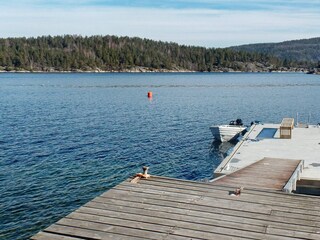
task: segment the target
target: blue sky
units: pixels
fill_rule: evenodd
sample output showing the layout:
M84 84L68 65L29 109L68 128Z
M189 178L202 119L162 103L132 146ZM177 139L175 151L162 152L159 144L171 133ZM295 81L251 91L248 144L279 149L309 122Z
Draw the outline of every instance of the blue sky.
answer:
M0 28L1 37L9 37L75 34L84 35L102 35L135 36L157 40L177 42L181 44L211 47L223 47L248 43L269 42L276 42L288 40L316 37L320 37L320 0L303 1L299 0L282 1L274 0L264 1L242 0L178 0L174 1L164 0L131 0L32 0L16 0L6 1L0 0Z

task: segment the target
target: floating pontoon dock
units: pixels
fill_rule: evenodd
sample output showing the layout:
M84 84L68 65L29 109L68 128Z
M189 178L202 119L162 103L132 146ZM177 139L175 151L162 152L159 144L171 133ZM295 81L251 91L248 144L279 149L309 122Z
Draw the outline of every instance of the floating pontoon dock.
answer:
M259 124L257 125L253 125L244 137L234 148L231 154L222 161L215 171L215 177L227 175L244 168L264 158L278 158L280 162L281 159L294 161L299 160L303 160L304 164L303 170L297 179L297 187L301 189L308 189L311 193L313 188L317 192L319 192L320 186L320 127L313 125L306 127L296 127L289 130L290 127L286 126L281 129L282 125L278 124ZM259 135L263 129L274 129L276 132L273 138L260 138ZM277 167L275 163L272 169L267 170L270 172L273 171L277 171ZM257 174L261 173L261 169Z
M234 188L206 183L188 181L152 176L148 179L141 179L136 183L132 183L128 180L122 183L86 204L64 218L31 238L35 240L50 239L54 240L99 239L175 239L179 240L194 239L267 239L281 240L304 239L320 239L320 198L312 196L288 194L280 191L273 191L245 188L238 197L233 195Z

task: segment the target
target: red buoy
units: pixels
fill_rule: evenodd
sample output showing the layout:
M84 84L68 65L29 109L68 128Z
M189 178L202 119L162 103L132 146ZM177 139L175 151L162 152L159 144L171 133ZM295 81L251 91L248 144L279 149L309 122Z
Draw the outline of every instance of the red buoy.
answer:
M152 98L152 92L150 92L152 91L148 92L148 98Z

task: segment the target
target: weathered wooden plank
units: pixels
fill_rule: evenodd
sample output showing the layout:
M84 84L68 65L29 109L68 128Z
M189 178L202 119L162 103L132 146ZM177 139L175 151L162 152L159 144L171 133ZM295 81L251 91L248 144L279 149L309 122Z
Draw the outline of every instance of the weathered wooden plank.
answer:
M159 181L145 181L141 184L145 185L156 186L163 186L169 189L180 189L193 190L199 192L210 192L214 193L217 191L232 191L236 188L229 187L217 186L214 187L216 188L203 188L196 186L191 186L181 185L177 186L176 184ZM288 200L291 202L301 202L299 197L295 198L296 195L288 194L280 192L267 192L264 190L259 191L246 188L245 189L244 193L252 198L254 197L259 198L273 199L278 200L280 196L282 200ZM320 203L319 199L318 201L313 201L316 203ZM305 201L303 202L307 202L309 201Z
M264 233L265 229L264 227L255 227L255 231L251 231L251 229L241 229L237 228L239 224L233 224L229 223L230 227L224 227L218 224L217 225L199 224L192 222L179 221L175 221L167 219L163 219L156 217L148 217L142 216L136 217L130 220L127 219L129 215L122 214L117 216L112 215L111 211L109 216L100 216L88 214L78 212L67 216L72 219L64 219L59 222L67 225L67 223L71 224L75 221L79 224L76 220L81 219L86 221L85 227L91 226L95 226L103 230L103 224L113 224L136 228L144 229L148 231L163 231L167 232L168 228L173 229L173 233L179 228L179 235L182 235L186 237L196 237L200 233L205 233L211 238L216 237L222 235L233 237L245 237L249 239L261 239L268 235L268 239L293 239L288 237L278 235L276 236L270 235Z
M117 189L124 189L128 188L128 191L131 191L131 189L135 189L138 191L142 191L146 189L150 189L162 192L162 191L171 192L176 193L174 192L184 193L190 195L201 195L205 194L208 197L226 199L230 199L229 192L230 191L220 190L200 191L195 188L191 188L193 189L187 188L188 189L180 188L178 189L173 186L168 186L165 184L163 185L162 183L154 185L149 185L146 181L142 184L138 184L134 186L129 183L124 183L118 186L117 185ZM292 208L303 209L308 211L312 211L316 210L316 212L320 212L320 206L307 204L302 201L295 202L287 201L279 201L279 197L252 196L251 194L247 194L245 189L239 198L236 198L237 201L252 202L271 205L275 205Z
M31 240L49 240L47 239L54 240L78 240L81 238L76 237L72 237L64 235L57 234L55 233L43 232L39 232L38 234L32 237L31 236Z
M209 214L217 214L229 216L242 216L248 218L270 221L278 222L283 223L288 223L296 225L300 224L301 225L311 226L312 227L317 226L318 223L312 220L307 219L296 219L273 215L271 219L271 213L262 214L242 211L235 209L220 208L222 207L199 206L181 203L172 202L163 200L153 201L154 202L146 201L140 201L134 198L130 199L126 198L121 200L117 199L107 198L97 198L92 201L93 202L104 204L107 208L109 204L117 204L121 203L125 205L134 207L138 206L142 208L158 209L158 211L172 211L172 209L178 209L184 212L193 211L198 212L198 216L203 216L208 213Z
M271 178L263 178L261 177L263 176L256 174L258 175L244 176L243 176L236 174L232 175L228 175L224 178L222 179L217 181L217 182L221 181L222 182L229 180L229 179L234 180L236 179L239 180L241 179L245 181L252 180L250 181L254 180L251 178L255 177L256 178L254 182L272 183L275 182L279 185L284 185L282 184L288 180L288 178L279 176L280 175L275 174L274 176L270 175L267 176ZM272 178L273 177L277 177L277 179ZM250 185L247 186L250 187ZM279 181L280 180L282 181Z
M259 162L254 163L242 169L235 172L233 173L237 174L241 174L243 172L251 173L253 168L264 172L260 172L266 175L274 173L292 173L292 169L297 167L299 165L300 161L295 162L294 161L286 161L282 163L273 164L275 163L267 163L267 165ZM267 169L272 170L270 173L263 171ZM294 162L293 164L290 162ZM255 174L258 172L254 172Z
M109 208L104 210L91 208L83 207L76 211L77 213L81 213L107 217L118 218L129 220L136 220L139 215L139 221L142 221L151 223L155 221L158 225L160 219L162 220L162 224L173 224L177 223L177 227L184 227L183 225L186 223L192 223L192 229L201 230L208 230L202 226L216 227L218 226L220 227L229 229L229 228L242 230L250 232L265 233L267 225L271 234L271 230L281 236L292 237L298 236L302 238L303 237L311 239L317 239L318 235L314 229L312 232L306 232L302 231L296 227L292 227L292 225L285 225L286 228L277 225L271 226L269 221L262 224L258 224L255 221L254 224L248 224L244 218L239 217L238 221L222 221L222 219L205 218L201 218L201 214L195 215L194 216L186 215L173 214L160 212L153 212L142 209L138 209L126 208L122 211L117 210Z
M302 209L304 214L308 214L319 216L319 207L318 205L311 205L307 204L303 201L299 201L297 205L293 205L291 206L292 208L295 212L297 211L301 213L302 212L298 209ZM233 199L237 201L242 201L246 195L245 193L238 198L231 198L224 193L225 194L220 194L218 198L229 198L230 200ZM275 198L275 204L276 202L279 206L279 207L285 207L286 205L286 201L284 201L281 199L277 198L276 200ZM251 200L249 199L244 201L251 201L255 202L255 199ZM276 205L276 209L282 210L283 209L277 207ZM271 203L265 202L262 203L266 204L270 204ZM280 202L284 202L283 204ZM217 198L216 196L215 200ZM210 195L209 193L208 195Z
M194 216L183 215L179 215L173 216L173 214L165 213L167 214L162 214L154 211L152 216L149 212L149 214L142 214L141 215L142 211L134 213L130 213L130 209L128 212L115 211L107 209L103 210L99 209L87 208L81 208L74 213L79 213L78 215L74 214L69 217L80 219L85 215L80 214L88 214L97 217L99 216L106 217L116 218L141 222L151 223L165 225L175 225L181 227L186 227L190 229L201 230L207 230L208 226L211 227L216 227L229 228L250 231L259 233L263 233L265 231L265 227L261 225L252 225L241 222L222 222L217 219L208 219L198 218Z
M286 184L301 161L299 160L264 158L244 168L230 174L223 178L217 180L212 184L218 184L234 186L239 186L239 184L245 187L251 187L261 189L266 188L268 189L281 190Z
M258 217L254 214L245 214L237 212L225 211L219 212L215 212L213 208L211 212L204 212L197 210L190 209L187 211L183 209L167 206L164 207L150 204L137 205L131 204L129 206L123 205L115 205L111 204L105 205L102 203L96 202L92 202L85 206L89 208L94 208L100 210L106 209L109 210L116 210L121 212L125 212L137 214L150 215L156 214L165 218L166 216L175 219L179 218L181 216L186 216L195 217L206 221L209 219L219 220L223 219L227 221L245 223L255 225L263 225L270 224L282 228L295 229L298 227L305 231L314 232L316 223L314 221L310 220L305 221L304 219L300 220L290 220L289 223L285 217L278 217L274 218L270 215L265 215L264 217L260 215Z
M134 236L139 234L135 231L129 231L133 229L136 230L140 230L139 235L140 239L162 239L166 237L169 239L186 239L187 237L191 237L194 239L199 239L197 235L198 231L190 231L186 234L182 232L178 234L174 234L177 229L175 225L170 226L166 226L158 224L153 224L135 221L130 221L122 219L118 219L105 217L101 217L86 215L86 217L83 216L83 220L80 220L72 218L65 218L60 220L58 224L62 224L66 226L79 226L86 229L97 230L101 231L102 233L112 231L115 229L123 229L121 233ZM230 237L219 234L212 233L208 234L211 238L227 239L226 240L233 239ZM107 226L111 225L112 225L112 228L108 227ZM158 233L156 237L155 233Z
M103 239L124 240L139 240L142 238L140 237L136 237L132 235L127 235L123 234L124 229L123 229L117 233L100 231L99 229L95 229L82 228L79 226L71 226L56 224L54 224L43 231L46 233L59 234L63 234L73 236L80 239L95 239L99 240ZM161 239L159 238L150 238L153 239ZM137 231L139 230L135 231L133 232L139 232ZM148 239L147 237L144 239Z
M259 181L264 182L262 181L278 182L280 186L283 182L284 181L286 181L290 178L286 178L289 176L282 176L278 174L269 174L265 176L265 177L258 174L252 174L248 173L248 175L236 174L237 173L228 175L224 178L216 181L216 183L219 183L220 180L222 182L230 178L231 179L239 179L250 180L254 180L251 178L255 177L256 178L255 181ZM293 173L290 173L290 177L291 175ZM250 187L250 185L246 186L249 187Z
M295 219L299 219L303 220L305 219L317 222L318 223L320 223L320 217L316 216L315 216L304 214L295 213L287 211L288 212L276 210L272 210L271 213L271 215L285 217L290 218L288 217Z
M159 182L171 184L175 184L178 187L183 186L187 187L187 186L191 187L195 187L201 189L208 189L206 190L213 189L230 190L234 188L229 186L218 185L212 184L214 182L200 182L181 179L176 179L165 177L156 176L152 176L152 177L146 180L144 179L140 182L146 182L144 181L153 182ZM250 190L250 188L247 189L249 190L251 194L264 195L264 194L269 195L278 195L279 193L280 192L270 191L266 191L262 190L257 192L256 190ZM317 199L316 198L312 196L308 196L315 199ZM124 182L129 182L130 180L130 179L126 181ZM288 194L289 198L291 195Z
M185 198L183 197L179 198L175 196L163 194L157 194L153 193L147 194L148 193L122 191L119 189L113 189L113 192L109 193L111 194L102 196L103 197L108 197L126 199L139 199L139 202L158 201L159 199L171 202L183 203L191 205L203 206L208 208L213 207L219 207L222 209L228 208L229 209L235 209L233 210L252 212L264 214L269 214L272 209L268 206L260 204L243 204L243 203L231 200L226 200L216 199L213 202L212 199L209 199L204 196L196 196Z
M267 234L278 235L289 236L293 238L302 239L319 240L320 238L320 233L308 233L299 231L299 229L294 230L296 231L289 230L285 230L269 226L266 228L266 232Z
M126 195L131 195L139 198L158 199L167 199L170 201L178 201L187 202L195 204L212 204L215 206L220 205L221 207L226 206L232 205L234 207L254 210L258 212L268 210L266 211L276 210L306 215L306 214L314 216L320 220L319 212L316 212L312 210L308 210L295 208L288 208L284 207L265 204L261 204L254 202L249 203L251 204L242 204L246 202L241 202L241 197L237 197L229 196L223 199L219 198L214 198L214 203L211 198L206 196L205 194L199 195L190 195L181 193L177 193L156 191L148 188L139 190L133 189L129 191L126 189L118 188L111 190L107 193L102 195L102 197L106 197L111 196L115 194Z
M156 176L152 176L152 177L146 180L141 180L140 183L150 182L159 183L165 183L169 185L174 185L178 188L183 186L186 187L197 188L200 190L205 190L216 189L225 190L229 191L234 190L234 187L220 185L212 184L213 182L206 183L202 182L194 182L186 180L175 179L163 177ZM258 191L249 188L246 188L246 193L249 194L270 197L270 196L281 197L283 200L298 201L301 199L306 202L318 204L320 203L320 201L319 197L309 195L295 194L289 194L278 191L271 191L262 189Z
M239 215L234 216L232 215L226 215L213 212L212 213L195 211L196 210L189 210L187 211L183 209L158 206L146 205L126 205L125 203L122 205L104 204L96 202L89 202L89 203L77 210L77 211L82 212L93 212L97 211L97 213L105 215L105 210L125 213L139 215L150 216L154 216L155 214L159 217L167 219L178 220L182 218L186 221L197 221L206 223L208 221L215 220L222 221L225 223L231 222L236 223L240 223L258 226L264 226L268 225L276 228L294 230L299 229L299 231L314 233L318 231L318 228L314 227L310 227L306 225L299 225L299 222L295 222L295 224L287 223L282 223L278 221L274 222L272 218L264 220L251 218L247 216Z
M296 203L299 205L302 203L308 204L310 206L314 206L318 207L320 204L320 199L312 196L292 194L289 194L281 192L270 191L258 190L260 191L249 189L251 188L245 188L245 191L243 191L243 195L247 195L251 198L255 197L259 197L269 199L273 199L278 202L280 197L283 201L281 202ZM166 188L195 190L201 192L228 191L232 191L236 188L226 186L214 185L211 189L210 184L202 183L198 183L201 185L192 185L178 184L174 182L166 181L159 181L154 179L142 180L140 184L152 185L165 186ZM121 186L122 184L118 185ZM206 187L209 186L209 188Z
M173 221L169 220L168 216L159 220L159 215L160 214L156 213L156 217L152 216L147 216L139 215L139 221L143 221L150 222L156 221L156 224L173 224L177 223L177 227L182 228L187 228L191 230L210 231L210 229L219 227L229 229L234 229L246 231L249 236L249 232L261 233L265 233L266 229L265 229L267 225L263 226L252 225L241 222L236 223L234 222L221 222L221 220L210 220L206 219L206 221L200 221L198 217L192 217L188 219L188 217L184 216ZM300 238L317 239L319 238L319 234L308 233L300 232L299 230L285 229L280 229L269 227L269 233L276 232L278 236L282 236L294 238L296 237ZM127 213L123 214L116 213L115 216L113 211L109 211L107 215L109 217L114 217L124 219L130 219L132 220L136 219L136 214L131 218L129 218L130 214ZM188 223L192 223L191 225Z

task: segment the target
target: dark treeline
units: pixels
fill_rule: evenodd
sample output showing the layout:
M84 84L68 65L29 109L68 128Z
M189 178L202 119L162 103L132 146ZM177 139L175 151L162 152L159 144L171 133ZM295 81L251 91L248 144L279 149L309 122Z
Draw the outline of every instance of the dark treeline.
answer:
M196 71L215 71L219 67L231 68L235 70L243 71L243 63L257 63L274 68L296 66L296 63L285 60L281 60L263 53L253 53L228 49L219 49L178 45L175 43L171 43L138 38L121 37L111 36L96 36L86 37L70 35L63 36L46 36L34 38L12 38L0 39L0 69L8 71L13 70L44 71L90 71L98 69L105 71L119 71L136 67L141 67L157 69L166 69L170 70L181 69Z
M307 65L314 64L312 65L320 67L320 38L313 38L309 39L305 39L288 41L277 43L271 43L249 44L240 46L230 47L235 50L250 52L256 52L272 54L272 55L284 60L285 59L296 61L303 62Z

